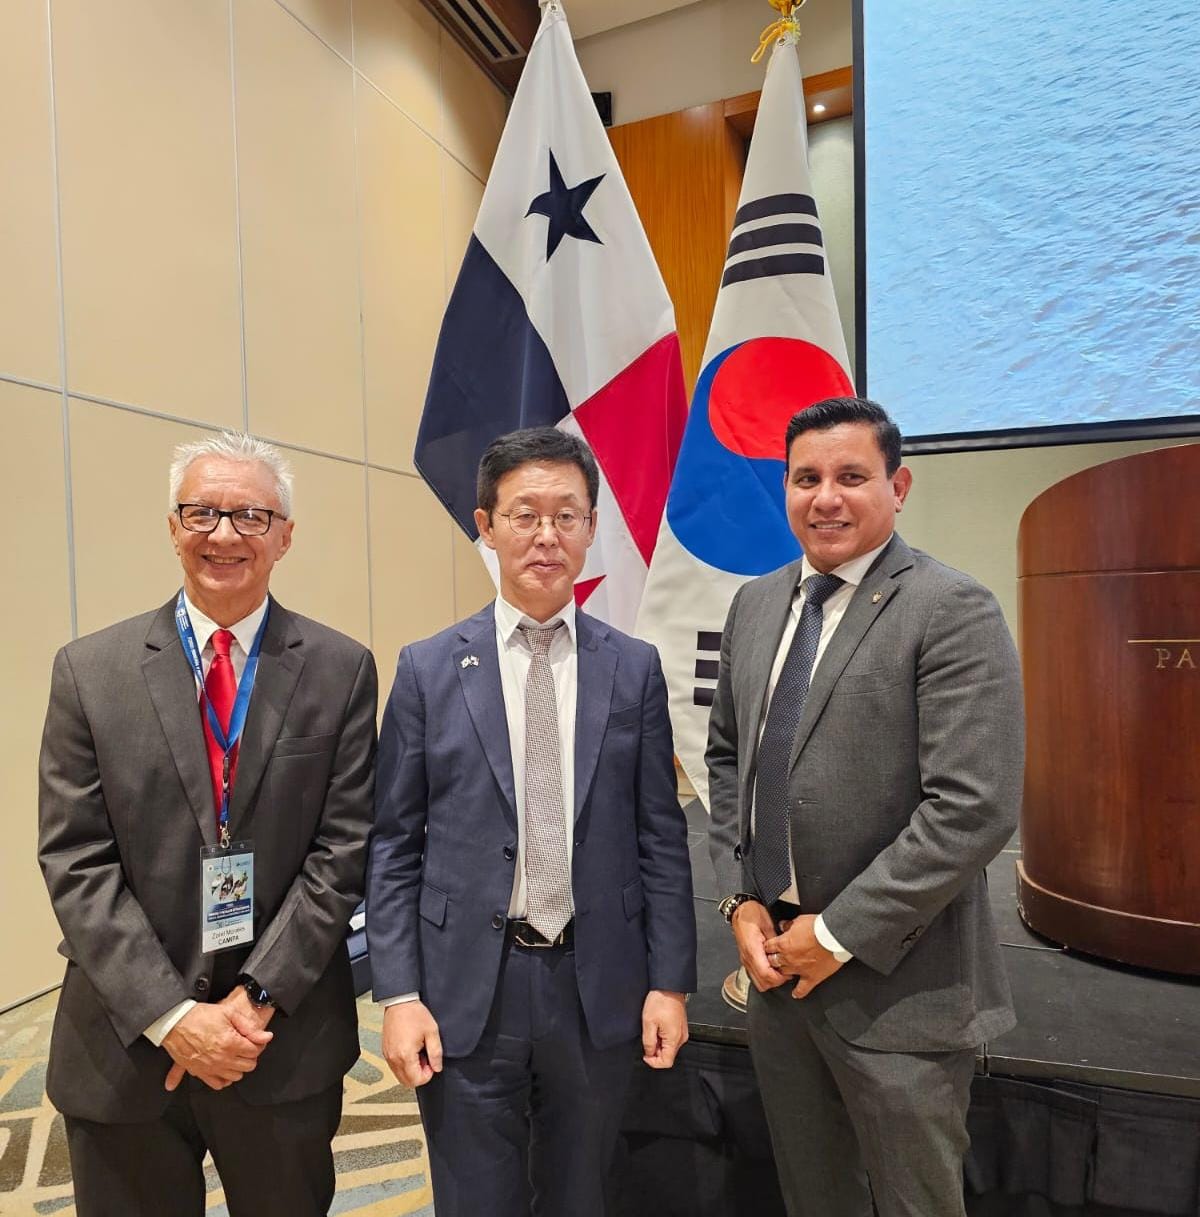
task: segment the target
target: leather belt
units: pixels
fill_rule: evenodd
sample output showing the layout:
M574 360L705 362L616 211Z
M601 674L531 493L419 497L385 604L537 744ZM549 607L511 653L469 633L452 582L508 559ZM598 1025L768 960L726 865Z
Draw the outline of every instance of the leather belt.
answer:
M574 919L572 918L558 935L552 939L548 939L527 921L519 919L512 919L508 922L512 943L523 947L537 949L546 949L560 947L574 947Z

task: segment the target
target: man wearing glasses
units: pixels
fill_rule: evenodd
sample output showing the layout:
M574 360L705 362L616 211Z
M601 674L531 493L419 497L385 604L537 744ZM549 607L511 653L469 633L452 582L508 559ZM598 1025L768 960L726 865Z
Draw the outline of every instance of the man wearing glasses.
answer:
M40 764L40 860L63 935L67 967L51 1044L46 1092L64 1114L79 1217L201 1217L205 1207L204 1154L211 1150L231 1217L316 1217L327 1212L335 1190L331 1141L339 1123L343 1075L359 1056L354 992L344 938L350 914L361 897L374 782L376 678L372 656L361 644L286 609L267 594L271 571L292 545L291 475L278 450L247 435L224 434L177 448L170 476L170 534L183 571L183 588L160 608L66 645L56 657Z
M595 533L598 467L584 442L548 426L515 432L493 441L480 462L475 520L484 543L497 553L500 596L475 616L402 652L383 724L368 890L368 932L375 998L385 1005L383 1051L398 1079L418 1088L438 1217L602 1217L604 1181L637 1056L654 1068L669 1068L688 1033L683 995L695 987L695 930L685 821L677 801L665 685L655 650L576 610L572 589Z

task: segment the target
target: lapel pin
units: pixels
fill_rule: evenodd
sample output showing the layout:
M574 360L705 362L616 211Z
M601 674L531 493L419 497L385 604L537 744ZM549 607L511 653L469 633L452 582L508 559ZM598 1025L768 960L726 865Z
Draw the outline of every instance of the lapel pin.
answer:
M881 600L883 595L882 591L877 591L872 594L871 600L872 604L877 604Z
M461 666L464 670L469 667L478 667L479 661L477 657L473 655L467 655L461 661Z

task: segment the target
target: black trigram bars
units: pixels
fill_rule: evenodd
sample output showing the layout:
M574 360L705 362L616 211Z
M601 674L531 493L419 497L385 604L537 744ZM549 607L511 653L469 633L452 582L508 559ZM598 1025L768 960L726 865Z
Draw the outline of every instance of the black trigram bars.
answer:
M722 635L720 631L697 631L697 656L694 675L699 680L716 680L719 672L719 658ZM697 685L693 690L693 705L711 707L714 700L715 688Z
M761 278L795 274L824 275L825 261L822 253L790 250L783 253L769 251L797 245L807 245L823 250L823 241L814 198L806 194L788 193L765 197L743 205L736 214L721 286ZM739 227L749 222L770 219L773 223L739 232ZM755 250L755 256L734 262L734 257Z

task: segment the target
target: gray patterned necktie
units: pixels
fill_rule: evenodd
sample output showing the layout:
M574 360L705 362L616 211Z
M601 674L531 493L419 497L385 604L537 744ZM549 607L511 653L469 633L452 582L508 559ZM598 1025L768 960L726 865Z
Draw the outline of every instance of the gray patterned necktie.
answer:
M571 917L572 911L563 799L558 715L553 675L548 654L556 632L564 627L561 621L543 627L519 626L532 652L525 690L525 842L526 920L549 940L557 937Z
M790 886L791 876L788 791L791 754L807 695L822 628L824 602L843 585L843 580L835 575L814 574L804 582L805 597L800 618L769 703L766 720L759 745L755 795L755 821L752 860L753 876L761 898L770 905Z

